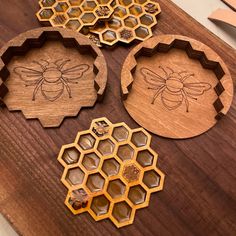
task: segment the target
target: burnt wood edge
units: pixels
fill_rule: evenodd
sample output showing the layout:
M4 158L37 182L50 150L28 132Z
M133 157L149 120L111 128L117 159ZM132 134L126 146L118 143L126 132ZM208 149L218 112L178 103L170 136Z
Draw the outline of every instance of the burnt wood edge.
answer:
M199 61L204 69L212 70L218 80L217 84L214 88L214 90L218 98L217 98L213 104L214 107L217 113L215 117L216 120L220 120L225 114L222 111L224 107L224 106L220 98L220 95L226 90L220 80L224 77L225 73L222 67L219 62L213 61L208 59L206 55L203 51L195 50L192 46L190 42L185 40L179 39L175 39L169 44L167 44L159 42L154 48L149 48L143 47L141 48L132 56L135 60L137 62L137 58L141 56L149 57L153 56L156 52L163 53L167 53L173 48L181 49L182 50L186 51L187 54L189 58ZM130 70L131 74L133 75L136 69L137 65L137 63ZM132 88L133 80L131 83L127 85L127 89L129 92ZM126 100L128 96L128 93L124 93L122 94L123 100Z
M10 74L9 70L8 70L7 66L14 56L22 56L26 54L31 48L40 48L48 41L60 41L65 47L72 48L76 48L82 54L86 54L89 52L95 60L93 67L93 71L96 76L94 83L94 88L96 89L98 98L97 100L100 101L102 100L106 85L102 86L98 80L97 82L97 78L100 74L99 69L95 65L95 61L100 57L94 49L92 45L81 45L76 38L68 37L63 37L62 33L58 31L54 30L49 31L42 31L39 37L35 38L28 38L19 46L9 46L0 56L0 105L4 105L4 98L8 91L8 89L4 82L6 81ZM107 73L104 74L107 76Z

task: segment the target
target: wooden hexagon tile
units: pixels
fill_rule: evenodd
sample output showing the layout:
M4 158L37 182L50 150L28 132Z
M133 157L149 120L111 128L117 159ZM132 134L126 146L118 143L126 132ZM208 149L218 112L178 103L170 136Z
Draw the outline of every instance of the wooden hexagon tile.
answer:
M63 165L64 169L63 175L61 180L68 190L68 193L65 202L66 206L70 209L73 214L80 214L87 211L96 221L108 218L118 227L122 227L133 223L137 209L143 208L149 206L150 197L151 193L157 192L163 189L164 175L157 167L157 153L151 149L150 145L151 141L151 137L143 128L131 129L124 123L112 124L107 118L101 118L93 120L89 130L79 132L74 142L62 147L57 160Z
M38 118L44 127L58 127L66 116L76 116L82 107L93 107L97 100L101 100L106 87L107 75L107 68L104 56L100 50L89 39L82 35L71 30L55 28L41 28L29 31L18 36L3 47L0 52L2 60L0 61L1 69L1 77L5 85L1 85L0 95L2 100L10 111L21 110L27 119Z

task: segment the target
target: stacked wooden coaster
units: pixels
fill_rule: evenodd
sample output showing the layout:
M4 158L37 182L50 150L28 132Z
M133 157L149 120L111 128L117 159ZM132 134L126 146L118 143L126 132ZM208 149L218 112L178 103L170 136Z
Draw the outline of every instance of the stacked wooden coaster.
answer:
M129 43L135 40L144 41L152 36L152 27L156 25L157 23L156 17L160 14L161 10L159 4L150 0L74 0L39 0L40 9L37 14L39 21L44 24L59 27L69 28L86 35L95 43L99 46L106 45L113 46L118 42Z

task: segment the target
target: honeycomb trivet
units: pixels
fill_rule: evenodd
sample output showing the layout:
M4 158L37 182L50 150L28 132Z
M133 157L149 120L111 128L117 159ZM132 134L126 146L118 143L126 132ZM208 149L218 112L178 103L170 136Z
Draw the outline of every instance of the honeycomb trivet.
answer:
M163 189L164 175L157 167L157 161L158 155L150 147L151 137L143 128L131 129L124 123L112 124L107 118L101 118L93 120L89 130L83 131L78 133L74 143L63 146L58 157L58 161L65 167L61 181L68 188L68 192L65 203L72 213L79 214L87 211L97 221L108 218L118 227L122 227L133 223L136 210L148 206L151 193L159 191Z
M40 0L39 3L41 9L36 14L39 21L44 24L51 25L57 27L62 27L71 29L75 30L79 32L86 33L86 28L90 26L94 26L97 21L106 19L110 18L111 14L113 13L113 9L111 6L112 0Z
M136 39L137 40L143 41L149 38L153 35L151 28L157 24L156 16L161 12L159 4L153 1L149 0L115 0L115 4L113 5L114 11L111 18L107 21L100 22L92 29L89 31L98 36L101 43L111 46L119 41L125 43L129 43Z

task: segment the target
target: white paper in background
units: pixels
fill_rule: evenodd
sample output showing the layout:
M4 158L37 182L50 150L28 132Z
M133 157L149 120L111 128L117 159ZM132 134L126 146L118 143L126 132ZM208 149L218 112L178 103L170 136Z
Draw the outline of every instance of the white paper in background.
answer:
M0 213L0 235L3 236L18 236L18 235L13 229L10 225Z
M220 38L234 48L236 48L236 28L233 27L223 23L215 22L210 21L208 18L209 15L218 8L220 8L229 9L230 11L234 11L220 0L172 0L172 1L190 15L203 25Z

